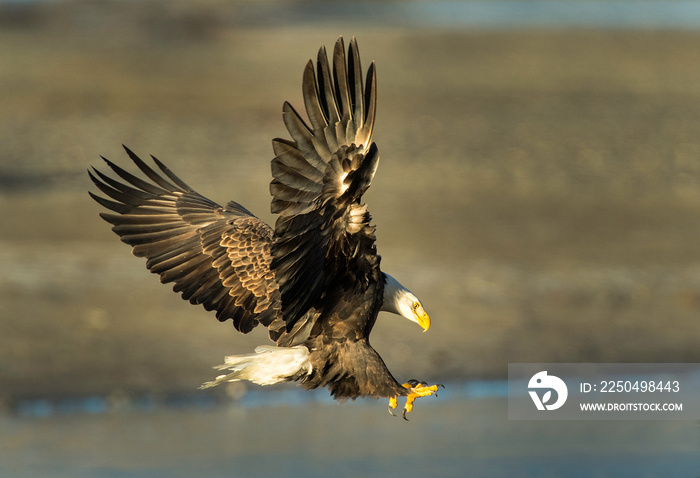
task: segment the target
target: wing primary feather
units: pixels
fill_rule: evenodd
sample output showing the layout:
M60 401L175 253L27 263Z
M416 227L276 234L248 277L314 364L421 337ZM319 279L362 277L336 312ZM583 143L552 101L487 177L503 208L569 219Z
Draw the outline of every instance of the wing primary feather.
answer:
M135 234L121 233L122 241L133 246L147 244L156 244L161 241L172 240L181 240L187 238L192 233L191 228L184 227L176 229L172 229L161 231L140 232ZM116 229L115 232L119 233Z
M365 118L360 140L359 144L363 144L366 149L371 141L374 126L376 111L377 90L376 83L375 63L373 62L369 66L367 73L365 85Z
M317 82L319 93L319 99L325 113L326 120L328 125L336 124L340 118L338 105L335 98L334 89L328 64L327 54L325 47L320 47L317 58Z
M317 183L322 182L324 175L324 171L317 169L312 163L308 161L300 151L295 143L291 143L283 140L273 141L273 147L276 157L273 161L279 161L292 168L307 178Z
M314 72L313 62L310 59L304 71L302 85L303 95L306 111L314 131L321 131L327 126L328 122L319 100L319 92Z
M350 103L346 65L345 50L343 38L340 36L335 45L333 59L333 68L335 87L335 94L339 110L339 118L343 124L351 119Z
M153 194L140 189L133 188L114 179L104 174L95 168L94 171L99 177L103 183L109 186L113 189L136 199L140 199L143 203L146 200L155 198ZM97 183L94 183L99 187L101 186ZM107 194L111 194L108 192L103 190ZM166 194L166 191L162 192Z
M169 212L165 213L156 211L145 210L134 213L133 207L129 209L126 213L117 215L106 213L100 213L101 217L112 224L127 225L131 225L137 228L140 227L147 227L152 225L155 223L177 223L182 222L182 218L176 214Z
M167 181L150 167L138 156L126 146L122 145L130 158L143 173L157 185L169 191L177 191L186 192Z
M125 214L131 211L133 208L129 206L102 198L101 196L98 196L91 192L88 194L97 202L104 207L120 214ZM108 222L113 223L109 218L115 216L113 215L104 213L100 213L100 216Z
M304 156L307 161L315 168L322 172L325 171L326 163L329 158L330 153L326 156L321 156L321 152L317 151L314 144L314 136L312 132L295 109L287 101L283 106L283 119L299 150ZM280 140L278 138L272 141Z
M185 228L189 228L189 225L185 224L174 215L172 215L174 219L166 221L159 221L155 223L151 222L145 223L133 223L122 221L112 229L118 234L132 235L136 234L152 232L169 231L174 232ZM116 216L122 218L126 216Z
M105 157L101 157L110 168L115 173L121 178L136 187L157 196L170 193L172 188L162 188L147 182L142 179L135 176L112 162ZM98 169L93 168L97 173Z
M177 176L166 166L154 156L151 154L151 158L163 173L178 186L184 190L191 191L193 189L189 186Z
M162 201L150 200L131 196L119 190L113 188L103 183L96 183L97 187L104 193L113 199L132 208L139 208L143 211L154 211L167 212L171 206L167 203L172 203L172 201Z
M91 197L107 208L119 213L124 214L133 210L133 209L146 203L143 199L137 198L127 195L116 189L111 187L99 180L88 171L90 177L95 185L105 194L111 198L120 202L114 202L101 197L89 192Z
M348 50L348 68L349 90L351 97L351 102L353 106L353 118L357 129L361 129L365 123L364 112L363 83L360 57L356 39L352 37Z

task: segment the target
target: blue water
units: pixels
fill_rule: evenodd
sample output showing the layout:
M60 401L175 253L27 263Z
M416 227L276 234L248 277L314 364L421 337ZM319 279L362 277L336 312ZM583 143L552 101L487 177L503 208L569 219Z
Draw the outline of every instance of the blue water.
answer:
M409 476L470 477L697 477L700 470L700 432L696 422L670 421L574 421L513 421L507 419L507 400L502 396L506 382L484 382L448 383L438 398L428 397L417 400L408 422L388 414L386 401L362 400L340 404L329 401L328 394L290 390L251 391L236 403L199 394L132 400L130 405L112 408L108 399L86 398L81 400L53 402L41 401L26 402L12 414L0 414L0 476L23 477L233 477L403 477Z
M197 390L157 395L137 395L130 397L121 397L117 400L108 396L88 396L61 398L36 398L19 400L10 407L12 414L21 417L44 417L81 414L94 415L126 410L140 412L155 412L166 409L182 409L186 408L207 409L233 404L240 408L301 407L313 404L331 404L335 402L325 389L309 391L292 385L285 385L278 388L269 388L253 387L237 400L232 401L217 394L213 394ZM448 400L462 400L492 398L508 398L508 382L504 380L472 380L463 382L446 382L445 391L440 391L439 395Z

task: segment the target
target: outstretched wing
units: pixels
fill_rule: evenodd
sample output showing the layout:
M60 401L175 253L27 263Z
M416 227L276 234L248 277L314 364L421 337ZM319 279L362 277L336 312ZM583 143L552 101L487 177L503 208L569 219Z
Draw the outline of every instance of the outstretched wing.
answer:
M374 64L369 67L364 86L358 48L354 37L350 43L346 60L344 43L341 37L335 44L332 61L332 75L324 47L318 52L316 72L312 60L307 64L303 77L303 95L310 126L308 126L289 103L285 103L283 109L284 122L294 141L275 139L273 145L276 156L272 162L272 212L279 214L276 224L272 266L281 292L282 312L288 332L322 296L332 283L347 289L367 287L369 277L378 267L374 231L367 208L359 202L375 174L379 158L376 146L371 141L374 124L376 99L376 80Z
M160 173L153 169L126 147L127 154L150 181L139 178L103 158L109 167L121 180L114 179L93 168L94 174L89 172L92 181L109 199L90 193L96 201L115 213L102 213L101 217L113 225L112 230L120 236L122 241L132 246L134 255L147 258L147 269L159 275L162 283L174 282L173 289L193 304L201 304L208 310L214 310L220 322L231 318L237 330L247 333L260 322L267 327L275 318L280 310L280 297L274 275L270 268L273 230L237 203L231 202L222 207L194 191L153 156Z

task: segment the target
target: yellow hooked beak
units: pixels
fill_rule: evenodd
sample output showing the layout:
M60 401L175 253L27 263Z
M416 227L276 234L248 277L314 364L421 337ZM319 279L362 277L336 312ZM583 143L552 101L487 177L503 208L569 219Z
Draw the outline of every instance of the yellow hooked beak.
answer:
M431 321L430 318L426 312L424 312L420 315L416 315L418 324L422 327L424 332L425 332L429 329L431 325Z

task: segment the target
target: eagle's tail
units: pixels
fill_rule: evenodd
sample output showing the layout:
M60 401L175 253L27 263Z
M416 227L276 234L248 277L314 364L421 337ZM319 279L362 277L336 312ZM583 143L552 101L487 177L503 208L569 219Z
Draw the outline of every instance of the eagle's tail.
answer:
M203 389L212 387L222 383L243 380L248 380L260 385L270 385L284 381L295 380L311 372L311 365L309 361L309 350L302 345L291 347L257 346L254 354L231 356L225 357L225 364L213 367L218 370L231 370L231 373L217 376L215 380L204 383L198 388Z

